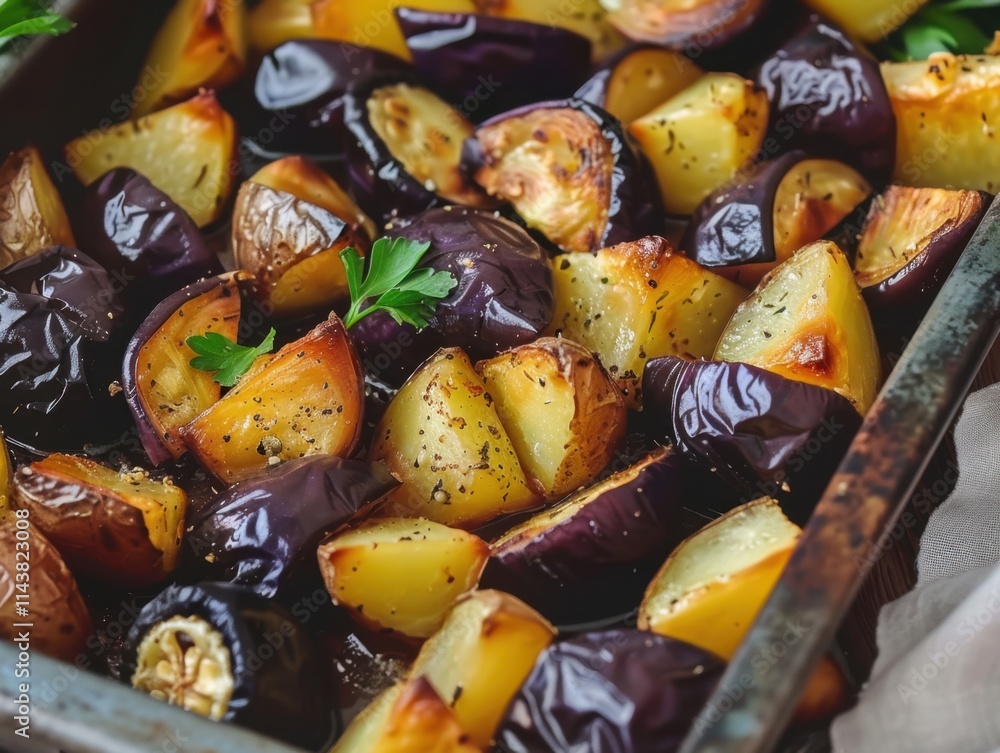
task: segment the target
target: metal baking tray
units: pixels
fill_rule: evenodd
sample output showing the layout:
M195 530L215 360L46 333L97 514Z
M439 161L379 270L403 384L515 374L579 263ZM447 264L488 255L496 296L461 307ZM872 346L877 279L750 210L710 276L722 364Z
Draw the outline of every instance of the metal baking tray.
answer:
M1000 348L989 353L1000 329L1000 204L995 203L916 335L897 349L894 368L805 533L789 567L707 708L724 710L688 738L683 753L767 753L775 749L795 700L816 660L835 641L855 681L864 680L874 658L874 624L880 606L906 592L914 582L913 562L924 520L919 509L912 509L907 526L892 528L916 491L940 479L947 460L947 432L971 384L1000 380ZM61 0L53 6L80 24L74 32L58 39L16 40L0 49L0 154L31 142L41 147L61 191L77 190L69 169L60 163L61 145L95 126L120 120L148 45L172 0ZM232 726L217 724L138 694L113 681L34 653L31 658L31 737L29 742L13 735L18 681L13 672L19 653L13 645L0 642L0 751L65 751L69 753L294 753L294 748ZM774 670L757 677L751 663L760 650L771 645L792 617L807 627L802 639L789 646ZM827 751L822 731L794 750ZM756 680L740 695L726 692L748 670ZM882 546L892 532L892 546Z

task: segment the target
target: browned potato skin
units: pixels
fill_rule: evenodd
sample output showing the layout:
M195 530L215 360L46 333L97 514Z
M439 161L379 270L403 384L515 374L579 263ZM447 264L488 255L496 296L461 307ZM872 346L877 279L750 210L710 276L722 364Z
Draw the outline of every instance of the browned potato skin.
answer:
M17 525L18 520L28 520L17 513L12 513L0 523L0 639L15 640L21 630L13 624L27 621L33 624L30 630L31 647L48 656L70 662L74 661L84 649L86 640L93 630L91 619L73 576L57 550L36 526L29 524L23 528ZM18 563L29 563L30 580L25 593L30 594L30 620L16 615L16 587L24 578L18 579ZM27 532L27 538L17 536L19 529Z
M523 467L539 486L547 499L559 498L596 477L611 460L626 432L627 407L618 387L588 349L568 339L546 337L477 364L476 368L493 399L501 422L511 438ZM557 400L572 411L568 416L562 411L545 415L546 407ZM546 445L540 452L536 448L538 443Z
M141 509L133 505L117 490L91 482L90 476L100 477L117 473L87 459L65 455L51 455L44 459L20 468L14 475L11 502L12 509L29 511L32 524L50 540L74 572L118 585L136 587L161 582L174 568L182 534L187 497L181 489L170 485L178 521L175 532L149 532ZM167 536L172 535L172 540L164 542L164 549L157 548L152 539L157 533Z
M77 246L59 194L46 171L41 155L35 147L29 146L9 156L0 167L0 267L4 267L52 245Z

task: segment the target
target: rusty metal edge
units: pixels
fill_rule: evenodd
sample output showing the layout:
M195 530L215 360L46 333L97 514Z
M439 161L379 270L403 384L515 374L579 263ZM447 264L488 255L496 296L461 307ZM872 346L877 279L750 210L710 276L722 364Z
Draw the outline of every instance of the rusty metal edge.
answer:
M993 204L883 388L804 531L787 568L681 748L681 753L770 753L785 729L797 700L881 551L880 545L906 505L925 467L953 421L964 397L1000 331L1000 197Z

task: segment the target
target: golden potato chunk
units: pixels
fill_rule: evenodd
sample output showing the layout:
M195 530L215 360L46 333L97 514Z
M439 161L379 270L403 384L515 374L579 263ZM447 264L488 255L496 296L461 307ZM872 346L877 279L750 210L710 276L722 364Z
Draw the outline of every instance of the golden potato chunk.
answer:
M607 87L605 109L626 125L637 119L685 89L704 75L704 71L689 58L675 51L657 47L640 47L627 55L615 65Z
M911 0L905 3L898 0L805 0L805 3L826 16L841 26L849 33L867 42L877 42L886 38L892 31L901 26L913 15L917 13L929 0Z
M60 244L75 247L76 243L61 198L46 169L42 157L37 148L29 146L9 156L0 167L0 267L5 267L50 246Z

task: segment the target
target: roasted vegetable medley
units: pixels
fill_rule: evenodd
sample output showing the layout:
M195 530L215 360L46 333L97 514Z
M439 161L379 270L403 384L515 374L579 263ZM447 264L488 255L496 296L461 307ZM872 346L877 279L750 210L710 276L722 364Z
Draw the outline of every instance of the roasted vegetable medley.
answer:
M46 145L14 144L0 167L0 483L0 530L1 634L9 638L25 540L29 540L35 647L218 722L242 725L309 750L343 753L676 751L786 564L805 523L879 389L1000 187L1000 56L935 53L929 60L879 61L872 41L906 21L905 11L884 0L407 0L176 0L149 47L145 70L163 71L123 122L80 134L54 155ZM833 652L818 668L795 713L795 729L830 718L853 692ZM124 621L117 608L127 598L137 611ZM73 174L54 183L56 160Z

